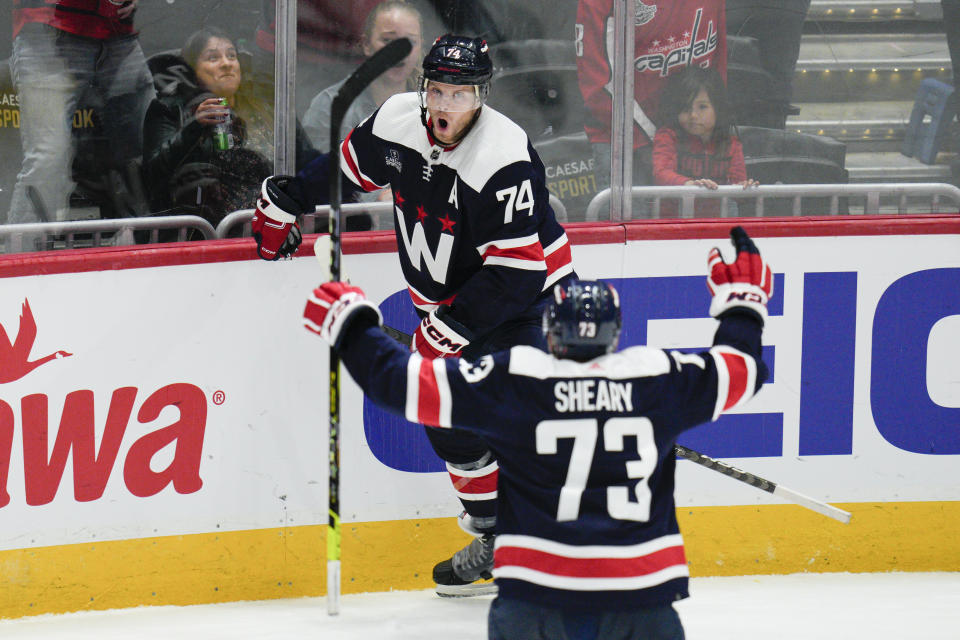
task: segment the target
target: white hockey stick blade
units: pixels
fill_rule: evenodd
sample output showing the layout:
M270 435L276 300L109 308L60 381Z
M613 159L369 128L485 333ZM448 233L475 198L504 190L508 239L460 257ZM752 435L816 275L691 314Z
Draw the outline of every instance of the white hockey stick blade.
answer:
M777 484L777 486L772 493L794 503L836 520L844 524L848 524L853 514L800 493Z
M314 253L322 267L321 279L323 283L331 280L330 265L331 248L332 244L330 234L320 234L317 238L314 244Z

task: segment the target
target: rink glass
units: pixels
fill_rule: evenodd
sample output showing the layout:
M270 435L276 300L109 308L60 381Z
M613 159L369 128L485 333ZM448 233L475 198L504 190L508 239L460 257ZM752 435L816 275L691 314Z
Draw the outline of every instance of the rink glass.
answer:
M747 89L756 93L740 121L836 141L845 146L848 181L897 182L881 174L861 178L862 170L853 164L856 155L889 148L897 155L915 96L923 78L952 84L951 68L939 16L924 15L925 8L889 12L880 4L865 17L850 15L842 20L803 0L785 0L779 10L750 8L748 0L726 0L728 67L759 73L756 61L789 64L774 56L753 54L748 37L764 45L763 23L771 25L766 33L780 34L780 50L786 50L802 31L802 45L786 101L783 84L765 77L731 91L731 99L742 99ZM609 186L611 167L624 162L622 154L614 159L612 146L590 145L583 128L595 116L586 114L577 62L590 54L586 25L577 19L578 8L603 5L598 1L512 0L484 3L483 14L462 3L449 3L439 15L430 1L412 0L423 17L423 46L446 32L486 33L495 70L485 105L504 113L524 129L544 163L548 188L562 206L566 222L585 220L590 203ZM299 0L295 33L273 32L274 15L293 1L232 0L228 8L217 0L140 2L133 20L146 59L177 52L187 35L207 23L225 29L238 46L246 88L255 87L268 105L263 114L283 136L268 164L289 172L297 170L294 155L295 119L303 115L316 93L347 76L359 62L364 17L375 2L366 0L339 3ZM73 186L62 204L43 202L43 218L51 222L99 220L153 213L141 182L136 154L112 175L105 160L114 149L105 133L109 120L96 93L88 91L73 108L70 118L72 145L64 151L61 180ZM21 99L8 64L0 65L0 147L6 160L0 168L0 222L5 222L23 159ZM883 47L898 29L935 53L914 65L890 66L875 61L889 58ZM0 252L90 246L94 238L49 236L33 244L0 231ZM825 47L838 55L851 33L857 34L864 61L843 69L805 61L822 59L818 52ZM624 0L631 24L657 25L656 5L637 0ZM0 59L13 63L12 12L1 13ZM949 165L916 163L926 182L951 183ZM637 59L624 49L621 59L612 61L617 72L628 75L652 61ZM634 197L627 218L640 219L658 215L645 198ZM617 128L610 113L607 126L616 138L637 135L628 116ZM837 213L861 213L866 205L852 198L842 198ZM478 103L477 96L443 101L448 109L469 109ZM290 54L295 40L298 51L293 65L277 65L274 50ZM757 215L751 200L730 208L729 215ZM620 181L612 185L626 191L642 182L622 171ZM99 0L99 12L113 15L125 2ZM839 105L848 105L850 126L834 126ZM791 209L766 205L764 215L795 215ZM699 23L696 42L710 40L710 24ZM289 98L289 108L277 112L268 106L280 98ZM920 212L925 200L908 200L905 212ZM610 218L609 204L592 213L599 222ZM134 147L140 142L134 117L128 127ZM815 212L828 214L829 198L820 198ZM898 104L898 115L891 121L883 105ZM805 180L816 183L829 177L810 173ZM130 240L115 233L117 243ZM621 85L610 75L610 87Z

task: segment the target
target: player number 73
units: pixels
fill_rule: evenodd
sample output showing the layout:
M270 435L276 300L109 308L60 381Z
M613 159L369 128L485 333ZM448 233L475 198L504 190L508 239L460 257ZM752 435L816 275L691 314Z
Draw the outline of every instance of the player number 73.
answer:
M630 499L628 486L612 486L607 488L607 509L610 516L616 519L646 522L649 518L651 496L648 482L650 474L654 471L657 459L657 450L653 435L653 426L649 419L642 417L609 418L603 425L603 449L608 452L624 452L624 441L627 436L635 436L639 459L627 461L625 465L626 479L637 480L633 487L634 500ZM599 434L599 425L596 419L543 420L536 426L536 443L537 453L543 455L556 455L558 451L558 440L567 438L574 439L565 480L560 493L557 515L557 521L572 521L578 518L581 498L588 481Z

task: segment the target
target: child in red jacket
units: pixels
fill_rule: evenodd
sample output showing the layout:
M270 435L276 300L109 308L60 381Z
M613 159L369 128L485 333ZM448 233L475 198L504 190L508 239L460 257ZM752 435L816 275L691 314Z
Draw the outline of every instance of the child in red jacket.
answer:
M662 98L660 111L662 124L656 132L653 150L654 180L657 185L674 186L700 186L715 190L720 184L737 184L746 188L759 183L747 177L741 143L735 134L725 88L720 74L712 68L690 67L670 79ZM695 212L699 216L720 214L720 199L704 199L696 203ZM661 215L675 214L677 209L675 200L661 203Z

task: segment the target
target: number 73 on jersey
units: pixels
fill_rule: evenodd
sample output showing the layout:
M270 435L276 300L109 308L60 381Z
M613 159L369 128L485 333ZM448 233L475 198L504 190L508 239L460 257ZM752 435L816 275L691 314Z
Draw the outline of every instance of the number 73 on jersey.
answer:
M624 451L626 436L635 436L639 459L626 461L624 469L625 485L631 480L634 500L630 500L630 486L607 486L607 510L611 518L644 522L649 520L651 496L648 479L655 469L658 457L651 420L643 417L614 417L603 422L601 446L605 452L615 453ZM570 521L578 519L582 494L586 487L601 433L598 419L560 419L541 421L536 428L536 450L539 455L558 455L558 442L562 439L573 439L573 444L564 483L560 493L557 515L557 521Z

